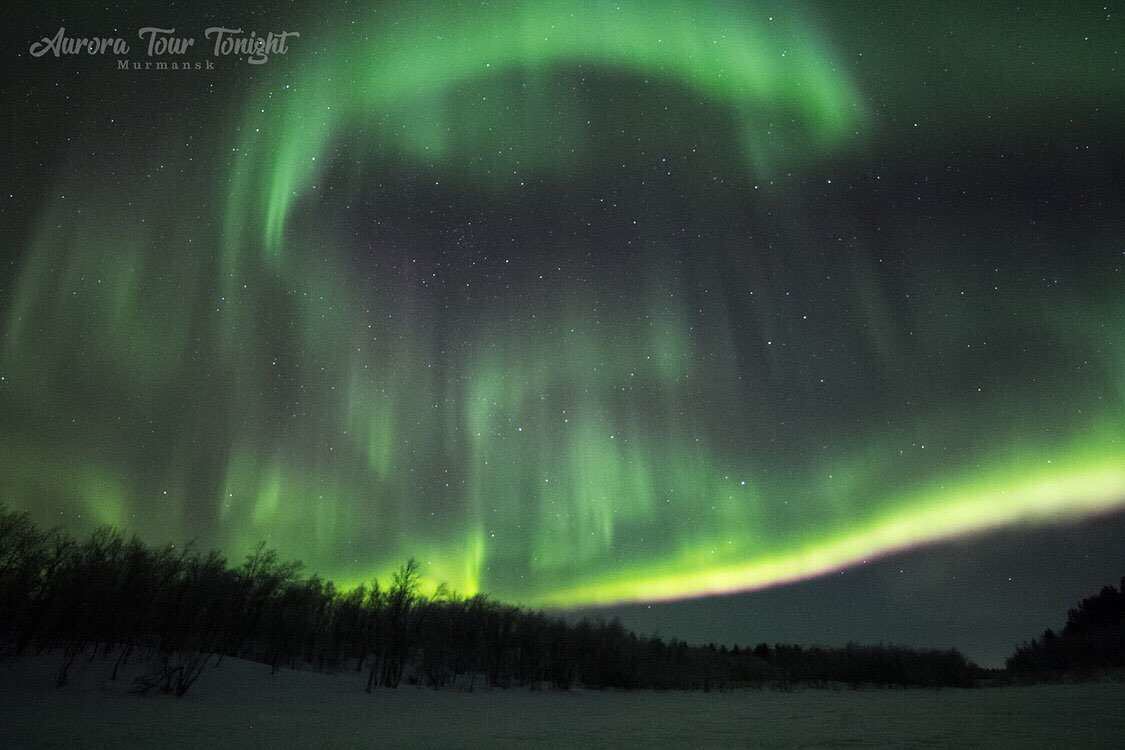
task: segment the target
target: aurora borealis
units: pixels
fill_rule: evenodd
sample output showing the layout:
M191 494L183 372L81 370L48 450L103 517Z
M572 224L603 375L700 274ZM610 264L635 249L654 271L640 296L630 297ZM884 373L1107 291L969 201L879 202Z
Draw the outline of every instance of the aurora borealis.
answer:
M1112 8L1045 5L1033 12L953 3L905 9L890 4L528 0L521 2L358 2L302 13L276 7L94 10L44 8L28 19L5 91L13 149L4 213L6 274L0 296L0 500L73 530L114 523L155 542L194 540L238 557L262 539L344 586L382 575L413 554L431 582L531 605L567 606L674 599L763 587L808 578L918 545L1031 522L1045 525L1125 508L1125 260L1120 123L1125 112L1121 18ZM200 36L209 24L300 32L287 53L261 65L224 59L214 73L117 71L112 57L29 58L27 45L65 25L71 34L128 34L149 23Z

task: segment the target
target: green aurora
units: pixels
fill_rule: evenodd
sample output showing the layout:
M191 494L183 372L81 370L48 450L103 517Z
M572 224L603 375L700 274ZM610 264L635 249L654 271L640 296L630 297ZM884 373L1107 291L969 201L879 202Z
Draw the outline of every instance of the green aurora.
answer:
M920 119L938 141L950 126L918 112L974 123L998 89L1016 104L960 130L1027 133L1053 124L1022 121L1034 97L1110 98L1122 110L1122 77L1091 84L1090 67L1116 43L1111 30L1084 62L1059 52L1049 74L983 42L1008 21L985 9L964 25L978 28L957 50L978 73L941 91L903 92L933 72L894 42L903 35L856 18L842 28L826 6L623 0L603 2L390 3L358 18L309 19L289 58L262 66L229 105L149 138L102 178L112 157L73 152L32 221L6 298L0 359L0 493L8 504L71 528L112 523L159 542L193 538L238 556L262 539L344 586L382 575L409 555L420 560L429 581L531 605L567 606L675 598L757 588L817 575L897 550L1012 524L1078 518L1125 507L1125 296L1113 226L1068 241L1103 266L1019 266L1037 247L995 248L1009 225L963 231L952 223L920 238L906 223L884 233L832 213L819 236L810 232L806 175L828 191L822 168L910 147ZM526 186L604 210L603 173L665 175L661 148L679 144L670 168L694 185L725 174L723 193L691 189L669 217L666 203L616 196L615 234L579 231L548 209L523 228L435 237L462 203L526 210ZM194 168L164 169L194 131L210 132L192 150ZM961 273L945 268L952 248L990 259ZM433 263L443 241L464 257ZM1013 34L1052 32L1049 19ZM1068 284L1034 286L1052 273ZM419 191L396 196L383 183Z

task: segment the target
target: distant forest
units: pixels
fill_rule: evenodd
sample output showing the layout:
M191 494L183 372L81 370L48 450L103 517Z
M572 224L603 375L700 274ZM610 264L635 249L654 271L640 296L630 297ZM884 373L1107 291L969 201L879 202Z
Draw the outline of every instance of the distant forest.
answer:
M740 687L811 685L969 686L984 672L955 650L925 650L886 645L831 648L760 644L751 648L699 645L629 632L617 620L575 622L498 602L482 594L465 598L442 587L429 597L419 592L419 566L411 559L388 580L344 591L316 575L302 576L300 563L283 561L263 543L234 568L219 552L202 553L189 545L154 548L107 526L81 541L61 531L39 529L27 514L0 509L0 648L11 654L58 654L57 685L64 686L78 658L102 658L112 680L128 662L147 665L134 689L184 695L208 668L228 655L281 667L359 673L368 691L408 683L437 688L513 687L567 689L573 687L719 690ZM1083 602L1062 635L1025 645L1012 658L1009 668L1030 674L1046 659L1095 659L1111 651L1121 661L1121 595L1110 587L1095 598L1117 608L1117 646L1102 638L1103 604ZM1097 643L1094 652L1054 643Z

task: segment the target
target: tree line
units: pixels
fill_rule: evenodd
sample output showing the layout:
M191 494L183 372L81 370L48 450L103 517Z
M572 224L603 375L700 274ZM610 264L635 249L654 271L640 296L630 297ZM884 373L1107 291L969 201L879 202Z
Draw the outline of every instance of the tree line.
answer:
M316 575L303 575L301 563L284 561L263 543L236 566L218 552L202 552L192 545L153 547L107 526L80 540L58 529L40 529L27 514L0 509L0 646L14 654L57 653L56 684L65 686L79 657L103 658L114 681L126 663L146 665L134 688L184 695L208 668L229 656L257 661L271 666L360 673L366 690L398 687L403 681L435 688L516 687L547 689L589 688L720 689L748 686L836 683L911 686L955 686L971 684L978 670L958 652L850 644L843 648L804 648L797 645L701 646L628 632L617 620L568 620L494 600L483 594L464 598L442 586L430 597L420 594L419 564L410 559L385 582L376 581L345 591Z
M1119 670L1125 668L1125 576L1119 589L1107 585L1096 595L1085 598L1069 611L1065 625L1059 634L1048 628L1039 638L1023 644L1007 660L1006 667L1015 677L1037 679L1090 674L1108 670Z

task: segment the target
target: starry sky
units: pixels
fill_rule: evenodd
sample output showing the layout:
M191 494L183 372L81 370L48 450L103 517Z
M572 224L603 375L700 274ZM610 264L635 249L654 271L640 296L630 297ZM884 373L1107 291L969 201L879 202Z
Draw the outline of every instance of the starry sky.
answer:
M0 197L0 499L74 532L114 523L156 543L193 539L237 557L262 539L344 586L382 575L413 554L433 583L529 605L621 615L630 627L695 640L891 641L961 647L987 663L1061 617L1072 600L1125 573L1125 180L1123 153L1125 10L1112 3L869 3L646 0L441 2L231 3L38 3L20 10L5 39L3 193ZM260 65L237 55L215 56L205 28L300 33ZM32 56L29 46L63 27L68 37L122 37L129 53ZM152 25L197 41L184 54L149 57L137 30ZM214 70L132 70L131 62L214 62Z

